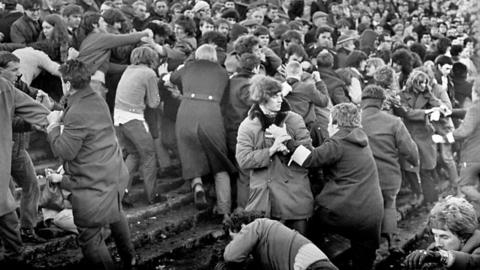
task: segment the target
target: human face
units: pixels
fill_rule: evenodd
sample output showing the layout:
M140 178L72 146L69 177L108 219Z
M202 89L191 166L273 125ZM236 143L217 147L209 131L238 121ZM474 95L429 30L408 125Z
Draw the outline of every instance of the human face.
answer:
M300 56L296 54L292 54L294 55L290 55L288 58L288 63L292 62L293 61L300 63L303 61L303 58Z
M143 20L144 19L147 17L147 10L146 6L140 5L136 7L135 12L136 17Z
M333 47L333 43L332 39L331 34L330 32L323 32L325 33L321 33L318 37L317 42L320 47L332 48Z
M207 32L215 30L214 29L214 25L210 24L211 23L204 22L200 28L201 33L203 34Z
M182 39L186 37L186 34L184 28L182 26L175 24L174 28L174 32L177 39Z
M230 26L224 23L218 26L218 32L226 36L228 36L228 35L230 31Z
M447 32L447 28L446 25L442 24L440 24L439 27L439 31L441 34L445 34Z
M423 92L427 90L428 80L425 78L419 77L415 82L414 80L413 86L414 90L418 92Z
M32 20L34 21L38 21L40 18L40 6L36 5L34 5L31 9L27 10L25 10L25 14Z
M210 8L206 7L207 8L202 9L197 12L198 18L202 19L203 18L209 17L211 16L211 12Z
M436 229L432 228L432 232L434 236L435 242L435 246L437 247L445 250L458 251L461 249L462 244L460 239L454 234L449 230Z
M272 21L278 18L279 17L278 10L278 9L271 8L268 12L268 16Z
M258 37L260 41L260 45L263 47L268 47L269 41L269 35L262 35L258 36Z
M226 1L225 4L225 8L233 8L231 9L235 8L235 2L233 1Z
M164 15L168 12L168 8L166 2L160 1L155 4L155 10L158 15Z
M366 67L366 75L369 76L373 76L374 72L375 74L376 69L374 65L369 65L367 66Z
M68 15L66 22L67 22L67 26L72 28L75 29L79 27L81 21L82 15L80 14L73 14L69 16Z
M185 10L184 13L184 15L192 19L194 18L194 14L192 10Z
M2 77L6 79L12 83L14 83L20 78L22 74L20 72L19 67L19 62L15 62L11 61L13 62L9 62L5 68L0 68L0 73Z
M236 23L236 22L235 18L231 17L225 19L232 25Z
M107 33L108 25L103 18L104 17L100 17L99 21L98 22L98 30L103 33Z
M438 68L442 75L445 76L449 75L451 71L453 66L449 64L445 64L442 66L438 65Z
M258 57L261 58L262 54L262 52L261 48L259 44L258 44L252 47L252 53Z
M263 107L268 111L266 112L274 113L279 112L281 108L282 101L283 101L281 92L279 92L274 95L270 97L269 98L263 105Z
M365 70L366 66L366 61L364 60L360 62L359 67L359 71L363 72Z
M45 36L47 40L48 40L52 39L54 27L50 24L48 22L44 21L42 24L42 29L43 33Z
M260 10L258 10L252 13L252 19L256 20L260 25L263 24L264 19L264 15L262 11Z
M123 1L121 0L113 0L113 3L114 7L120 9L123 5Z
M426 34L422 35L421 43L425 45L429 45L431 42L431 36L429 34Z
M315 26L319 27L319 26L327 24L327 17L321 16L322 17L317 17L313 22Z
M111 9L113 7L107 6L109 5L102 4L100 8L100 13L102 14L107 10Z

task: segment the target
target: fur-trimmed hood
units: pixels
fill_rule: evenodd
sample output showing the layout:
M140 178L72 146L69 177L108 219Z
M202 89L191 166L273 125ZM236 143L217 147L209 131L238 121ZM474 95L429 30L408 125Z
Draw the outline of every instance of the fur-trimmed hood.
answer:
M254 104L251 108L248 113L248 118L253 119L258 118L262 126L262 130L266 130L267 129L269 125L267 117L265 115L258 104ZM281 126L285 119L288 114L289 111L291 111L290 106L286 100L283 100L280 111L277 114L273 122L273 124L278 125L276 126Z

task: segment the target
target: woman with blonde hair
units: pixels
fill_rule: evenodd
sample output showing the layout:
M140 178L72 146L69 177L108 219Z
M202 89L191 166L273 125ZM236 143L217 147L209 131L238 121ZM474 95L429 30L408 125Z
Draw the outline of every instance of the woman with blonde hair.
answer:
M216 49L212 45L204 44L197 49L194 61L186 63L183 67L173 72L170 79L172 83L178 86L183 96L177 113L176 132L179 154L182 166L183 179L192 179L191 186L193 190L195 203L198 209L206 207L207 203L202 180L202 176L213 175L215 182L215 188L217 199L217 212L227 219L231 209L231 194L229 173L235 171L235 166L228 158L228 154L226 142L226 133L220 106L225 92L228 86L229 78L226 70L217 63Z
M151 108L155 108L159 106L160 102L158 87L158 80L155 70L158 63L158 56L157 52L146 46L136 48L132 52L130 58L131 65L128 66L122 75L117 88L114 112L114 124L116 128L120 145L128 154L126 161L127 167L130 175L128 183L123 186L127 191L123 202L128 204L132 203L128 199L128 190L131 185L134 173L139 166L143 175L145 192L148 202L152 204L160 200L160 195L156 194L157 162L154 142L144 117L144 112L147 107Z

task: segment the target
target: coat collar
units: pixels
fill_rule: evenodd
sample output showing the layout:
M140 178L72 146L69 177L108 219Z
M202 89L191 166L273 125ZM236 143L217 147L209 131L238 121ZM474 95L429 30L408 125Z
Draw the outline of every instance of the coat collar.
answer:
M258 118L262 126L262 130L267 130L265 129L269 126L267 117L266 117L258 104L254 104L250 110L248 114L249 118L252 119ZM280 112L278 112L273 122L275 124L278 126L281 126L285 120L290 110L290 106L286 100L285 99L282 103L281 107Z
M90 88L92 87L88 86L83 89L80 89L71 95L69 95L66 99L67 108L71 107L72 104L78 103L78 101L87 96L89 96L93 94L97 94Z

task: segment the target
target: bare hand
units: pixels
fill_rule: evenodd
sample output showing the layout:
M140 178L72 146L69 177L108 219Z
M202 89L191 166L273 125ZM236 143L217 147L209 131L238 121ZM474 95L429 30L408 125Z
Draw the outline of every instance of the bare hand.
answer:
M63 175L55 173L52 173L46 176L47 181L49 181L53 183L58 183L62 181Z
M54 105L54 101L50 98L48 94L41 90L38 90L36 98L36 100L46 107L47 109L52 110L52 109Z
M283 136L289 136L286 129L286 125L284 125L281 127L278 126L274 124L271 124L266 130L266 137L272 136L270 137L276 139Z
M318 71L314 71L313 73L312 71L312 75L316 83L317 82L318 82L322 80L319 72Z
M158 75L160 75L168 73L168 63L166 62L162 64L158 67Z
M52 111L47 117L49 124L55 123L59 123L63 115L63 111Z

